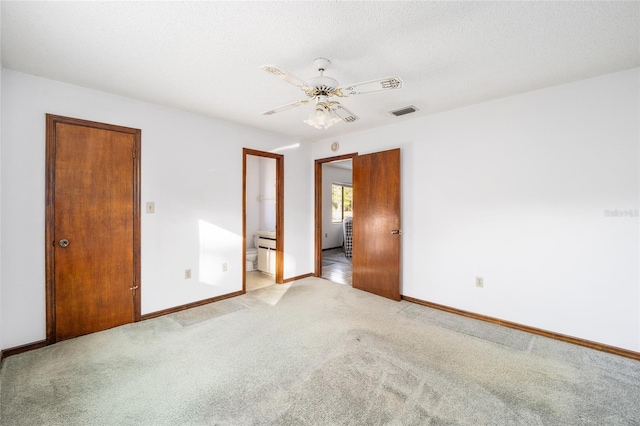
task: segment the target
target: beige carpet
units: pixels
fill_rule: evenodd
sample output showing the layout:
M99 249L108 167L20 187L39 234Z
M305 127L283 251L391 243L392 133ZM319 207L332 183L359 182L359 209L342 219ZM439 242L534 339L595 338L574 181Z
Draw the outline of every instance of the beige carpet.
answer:
M269 286L237 298L71 340L5 359L0 372L0 425L498 425L640 425L640 363L631 360L452 315L406 302L394 302L321 279L309 278L291 284Z

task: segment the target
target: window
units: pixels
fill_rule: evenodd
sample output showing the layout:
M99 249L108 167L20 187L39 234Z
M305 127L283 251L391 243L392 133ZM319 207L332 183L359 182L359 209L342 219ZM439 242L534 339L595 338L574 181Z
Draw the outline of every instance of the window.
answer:
M334 183L332 186L332 223L339 223L343 222L344 218L351 217L353 216L352 204L353 196L353 187L349 184Z

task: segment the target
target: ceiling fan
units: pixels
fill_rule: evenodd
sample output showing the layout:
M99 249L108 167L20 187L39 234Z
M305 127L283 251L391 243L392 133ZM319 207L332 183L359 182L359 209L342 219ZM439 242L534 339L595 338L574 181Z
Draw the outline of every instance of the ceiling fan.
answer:
M272 65L267 65L260 67L265 71L280 78L285 81L298 87L306 94L307 98L263 112L262 115L269 115L302 105L315 103L314 109L305 123L318 129L327 128L342 120L348 123L356 121L358 117L338 102L329 98L336 97L345 97L362 94L402 88L403 81L397 76L354 84L341 86L334 78L323 75L330 62L327 58L316 58L313 63L320 75L311 78L305 81L295 76L278 66Z

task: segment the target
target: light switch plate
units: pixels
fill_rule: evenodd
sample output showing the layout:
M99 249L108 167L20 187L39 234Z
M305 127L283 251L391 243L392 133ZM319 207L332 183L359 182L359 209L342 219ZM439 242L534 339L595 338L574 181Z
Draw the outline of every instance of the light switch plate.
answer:
M149 214L155 213L155 206L154 202L146 202L146 213Z

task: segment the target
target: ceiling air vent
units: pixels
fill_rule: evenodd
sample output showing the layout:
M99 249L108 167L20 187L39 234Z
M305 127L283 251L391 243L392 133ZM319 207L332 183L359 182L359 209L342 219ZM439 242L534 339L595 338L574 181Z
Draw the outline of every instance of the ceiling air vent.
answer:
M396 116L400 116L415 112L419 109L413 106L409 106L398 110L392 111L390 113Z

